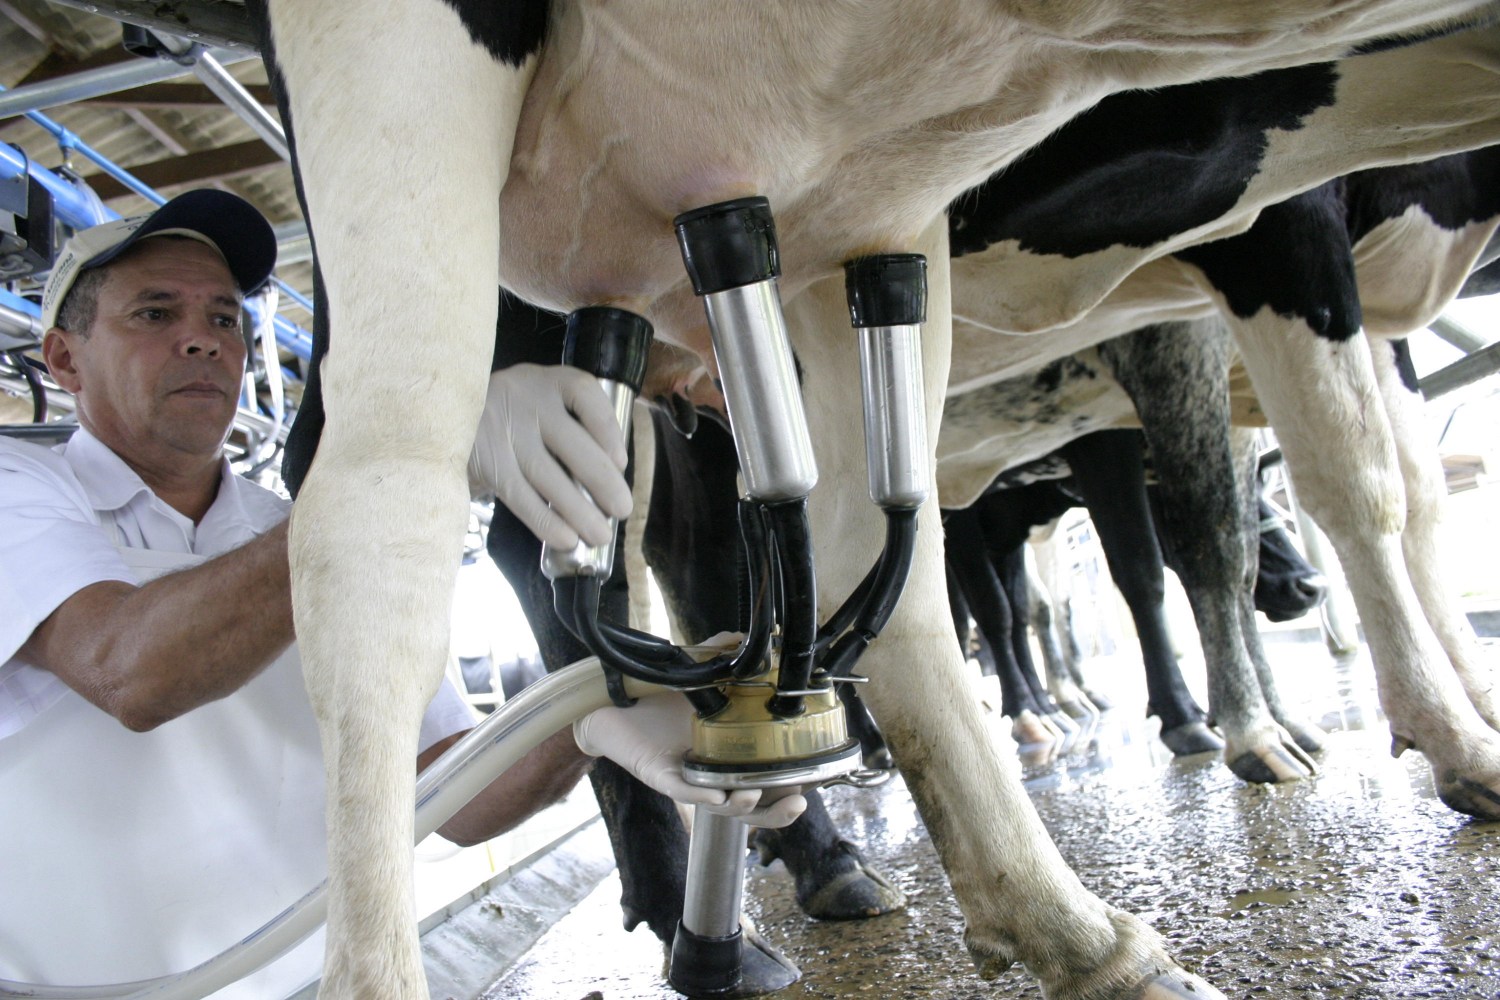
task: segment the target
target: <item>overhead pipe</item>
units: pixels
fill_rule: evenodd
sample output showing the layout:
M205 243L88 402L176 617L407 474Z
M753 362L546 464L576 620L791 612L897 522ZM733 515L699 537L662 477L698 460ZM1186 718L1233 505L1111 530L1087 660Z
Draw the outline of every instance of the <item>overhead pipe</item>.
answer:
M56 217L72 228L85 228L118 218L117 214L112 212L84 185L68 180L30 160L24 152L8 143L0 142L0 182L23 178L29 174L38 181L51 197Z
M225 49L207 49L200 45L193 45L182 57L170 59L136 59L14 88L0 96L0 119L12 117L85 100L179 77L194 71L192 61L207 59L222 70L222 66L258 57L254 54Z
M264 142L286 162L291 162L291 152L281 123L210 53L201 50L193 64L193 72L220 100L248 124Z
M227 106L251 127L263 141L285 161L291 162L290 149L281 123L232 75L215 55L194 42L175 33L127 28L127 40L136 39L145 51L162 53L163 57L190 67L195 76ZM236 62L250 57L237 54Z
M43 332L39 315L24 307L32 304L0 288L0 350L9 350L29 347L40 342Z
M277 267L282 267L311 260L313 255L306 222L300 220L278 224L273 227L278 245Z
M1467 354L1471 354L1489 345L1490 341L1485 337L1452 317L1441 315L1428 326L1431 332L1443 340Z

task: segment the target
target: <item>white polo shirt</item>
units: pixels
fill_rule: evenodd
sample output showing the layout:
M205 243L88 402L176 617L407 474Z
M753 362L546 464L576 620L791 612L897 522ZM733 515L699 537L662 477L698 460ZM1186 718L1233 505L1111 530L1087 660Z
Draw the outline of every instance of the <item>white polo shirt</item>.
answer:
M126 565L116 546L213 558L243 545L285 519L291 502L235 474L224 460L218 497L198 524L160 500L126 463L82 427L67 442L52 449L0 436L0 609L0 717L0 740L20 730L68 690L54 675L14 657L36 627L74 593L94 583L114 580L140 584L139 576ZM449 734L473 726L475 716L446 680L423 721L420 746L424 749Z
M189 969L246 936L326 877L321 749L293 647L235 694L192 710L148 733L132 733L47 672L14 657L39 622L80 588L109 579L133 583L223 554L276 525L286 516L289 502L233 474L225 462L217 500L197 525L162 502L120 458L83 429L54 450L0 437L0 690L0 979L74 986L145 979ZM321 966L322 931L271 965L213 994L215 1000L258 1000L284 996L316 977ZM475 724L472 710L446 680L423 720L420 747Z

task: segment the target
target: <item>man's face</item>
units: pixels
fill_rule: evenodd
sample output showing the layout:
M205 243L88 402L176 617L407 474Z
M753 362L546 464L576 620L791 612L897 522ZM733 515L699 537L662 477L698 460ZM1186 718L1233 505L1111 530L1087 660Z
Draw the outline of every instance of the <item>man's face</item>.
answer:
M74 332L63 334L71 362L66 376L77 385L62 385L77 396L80 420L101 440L126 457L177 452L215 458L226 439L237 405L247 356L240 328L240 294L225 263L212 248L195 240L159 237L146 239L110 265L98 296L95 320L86 337Z

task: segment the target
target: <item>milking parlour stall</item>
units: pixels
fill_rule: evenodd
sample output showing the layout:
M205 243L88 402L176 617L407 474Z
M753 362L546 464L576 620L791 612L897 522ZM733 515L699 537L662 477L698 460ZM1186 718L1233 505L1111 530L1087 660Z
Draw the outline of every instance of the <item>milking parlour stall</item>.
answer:
M638 0L0 0L0 926L0 996L54 998L1040 998L1074 1000L1500 997L1500 529L1500 4L1489 0L953 0Z

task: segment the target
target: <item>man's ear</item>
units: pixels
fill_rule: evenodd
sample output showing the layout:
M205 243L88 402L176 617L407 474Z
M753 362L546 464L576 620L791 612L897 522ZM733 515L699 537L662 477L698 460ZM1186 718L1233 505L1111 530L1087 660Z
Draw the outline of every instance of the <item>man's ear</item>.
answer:
M81 385L81 377L77 369L73 353L71 334L59 327L52 327L44 334L41 346L43 359L52 377L63 390L76 395Z

